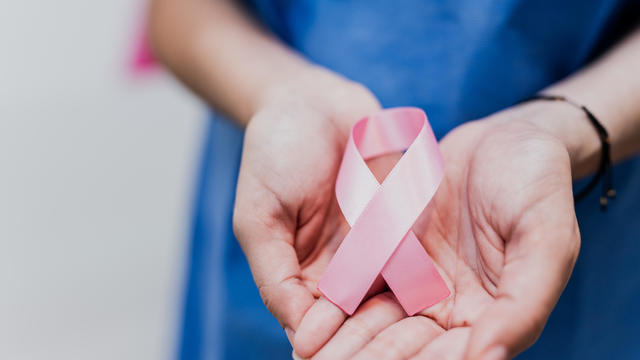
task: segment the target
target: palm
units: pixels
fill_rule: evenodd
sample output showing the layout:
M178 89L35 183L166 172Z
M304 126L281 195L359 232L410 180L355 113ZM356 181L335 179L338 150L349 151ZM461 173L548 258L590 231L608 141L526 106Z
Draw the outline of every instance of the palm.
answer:
M576 222L572 211L562 212L567 206L566 200L571 198L571 188L566 186L571 180L570 170L566 165L565 151L551 139L526 135L531 130L527 125L515 124L494 127L478 123L472 123L453 132L440 143L447 167L446 174L440 189L434 199L434 213L428 225L424 219L416 224L418 234L427 249L441 266L444 274L453 286L452 296L442 304L451 308L447 323L452 324L471 323L483 304L495 297L503 269L510 259L505 256L505 245L514 240L514 231L534 225L528 217L540 219L538 212L542 209L550 216L572 229Z
M338 170L335 165L339 160L327 155L328 151L334 151L333 147L340 148L342 144L325 144L331 147L320 146L316 147L317 156L311 156L310 159L315 159L314 171L305 173L314 175L300 180L304 183L300 189L303 193L308 194L298 214L298 220L293 244L300 266L300 278L314 298L318 298L320 295L317 289L317 283L348 229L347 225L343 220L333 194L333 186ZM309 156L308 152L305 156Z
M423 220L416 224L418 235L427 250L441 267L441 272L450 286L452 293L450 297L437 306L425 310L422 314L432 319L444 330L457 329L455 335L446 334L452 343L463 343L475 321L498 294L498 288L504 267L511 259L505 256L505 244L513 240L510 235L524 217L536 211L536 205L548 201L551 205L561 199L566 199L572 189L563 186L570 177L570 173L564 163L556 159L556 154L548 149L554 145L545 139L533 138L524 139L520 135L528 130L516 125L501 129L493 128L491 133L485 132L480 124L472 124L459 129L442 141L441 146L447 169L444 181L434 200L434 211L430 221ZM574 221L570 212L558 214L570 225ZM549 210L560 210L561 206L547 206Z
M419 353L426 358L445 353L448 358L462 358L472 329L478 320L488 312L495 312L495 303L511 296L507 286L530 282L531 287L539 281L534 271L529 279L526 273L517 270L530 265L522 256L532 246L547 246L544 238L536 238L534 243L522 241L526 234L552 221L557 229L575 230L575 217L572 209L570 181L571 177L565 150L552 139L544 136L536 136L530 126L522 123L496 125L485 120L460 127L443 139L440 145L446 165L445 177L429 208L415 224L414 231L436 263L451 292L449 298L413 317L407 318L395 301L391 301L385 296L372 299L350 320L353 324L340 329L335 338L346 337L349 332L363 332L367 335L346 346L341 346L337 352L347 358L359 351L363 358L374 355L379 358L386 353L391 358L405 358ZM336 341L332 339L318 354L319 358L336 353ZM566 249L573 256L572 248L575 242L567 242ZM568 259L570 272L574 259Z

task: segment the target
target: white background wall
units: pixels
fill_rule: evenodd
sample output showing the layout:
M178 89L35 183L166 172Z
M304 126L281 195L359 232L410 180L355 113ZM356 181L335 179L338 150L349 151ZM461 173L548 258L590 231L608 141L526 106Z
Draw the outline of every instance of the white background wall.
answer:
M138 21L142 14L142 2L135 0L88 1L83 0L42 1L0 1L0 359L165 359L174 358L182 294L192 192L205 114L204 107L164 73L133 78L126 69Z

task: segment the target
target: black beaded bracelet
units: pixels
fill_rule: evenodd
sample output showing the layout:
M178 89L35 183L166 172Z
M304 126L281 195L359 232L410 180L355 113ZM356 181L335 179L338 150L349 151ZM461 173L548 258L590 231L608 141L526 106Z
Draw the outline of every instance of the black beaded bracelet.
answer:
M585 197L591 191L595 188L599 181L603 181L600 200L601 210L605 212L609 199L613 199L617 194L613 186L613 172L611 156L611 148L610 139L607 131L597 118L583 105L577 103L563 96L553 95L538 94L522 101L523 103L536 100L553 101L558 101L565 102L583 111L592 125L596 130L601 142L601 156L599 168L594 176L585 187L574 196L575 202L579 201Z

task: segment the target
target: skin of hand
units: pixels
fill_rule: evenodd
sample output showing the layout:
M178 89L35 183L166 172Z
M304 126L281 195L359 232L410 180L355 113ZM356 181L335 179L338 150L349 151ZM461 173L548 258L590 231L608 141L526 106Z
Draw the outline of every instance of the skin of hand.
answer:
M259 107L246 129L233 218L234 231L248 260L255 281L265 305L282 325L291 341L302 317L319 296L316 287L324 269L348 229L347 225L340 212L333 192L338 169L349 130L354 122L367 115L379 111L380 105L373 95L364 87L346 80L324 70L316 69L309 75L293 80L270 92L270 96Z
M327 324L327 313L336 314L319 301L307 313L296 334L295 348L297 355L317 359L406 359L500 359L511 358L531 345L536 340L569 278L579 252L580 237L573 205L571 166L568 151L562 141L536 123L537 118L549 118L548 104L530 104L498 113L487 118L460 126L446 136L440 144L446 167L444 179L432 202L414 226L414 231L438 266L452 293L448 299L414 316L408 318L391 293L385 292L370 299L349 319L335 315L329 319L335 323ZM579 110L553 108L554 121L566 121L569 117L581 122ZM322 336L328 333L327 329L338 329L330 339Z

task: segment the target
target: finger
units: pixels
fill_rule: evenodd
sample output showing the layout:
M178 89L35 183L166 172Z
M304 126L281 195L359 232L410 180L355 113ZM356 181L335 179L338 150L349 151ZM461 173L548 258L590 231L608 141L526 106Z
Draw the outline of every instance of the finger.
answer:
M360 307L352 317L348 318L333 337L329 341L314 357L314 359L344 359L349 358L363 347L369 342L379 333L387 327L405 317L405 312L391 293L387 292L376 296L369 300Z
M347 315L339 308L324 297L321 297L314 303L304 316L296 332L295 340L292 344L298 356L309 357L316 353L335 333L346 319ZM367 299L382 292L386 286L383 278L380 275L374 282L369 291L365 297Z
M465 345L470 337L470 329L467 327L458 327L447 331L430 342L420 350L420 352L409 359L416 360L460 360L464 358Z
M338 329L346 319L346 313L322 296L311 306L304 316L296 332L293 346L297 354L303 358L310 357L318 351L331 337Z
M254 206L248 211L248 202L239 194L234 215L234 230L249 263L256 284L265 305L287 331L289 337L293 336L304 314L314 301L313 296L302 280L299 262L293 246L293 240L295 224L291 225L282 220L272 212L265 211L263 207Z
M497 359L511 358L533 344L541 332L549 316L568 280L579 250L579 231L571 208L562 209L562 205L553 204L561 213L548 212L549 205L540 206L541 211L532 212L515 228L511 238L506 244L505 263L498 286L496 300L490 304L472 326L472 333L467 351L467 357L471 359L483 359L490 355ZM562 211L566 211L567 216L561 216Z
M413 316L401 320L385 329L380 333L368 344L354 356L353 360L380 359L406 359L418 352L424 346L445 331L431 319L423 316Z
M254 245L252 250L247 252L247 256L251 265L252 273L260 294L266 307L281 324L283 328L288 329L291 336L295 336L296 331L304 315L314 302L314 297L302 280L294 248L284 242L275 242ZM252 256L255 250L258 256Z

